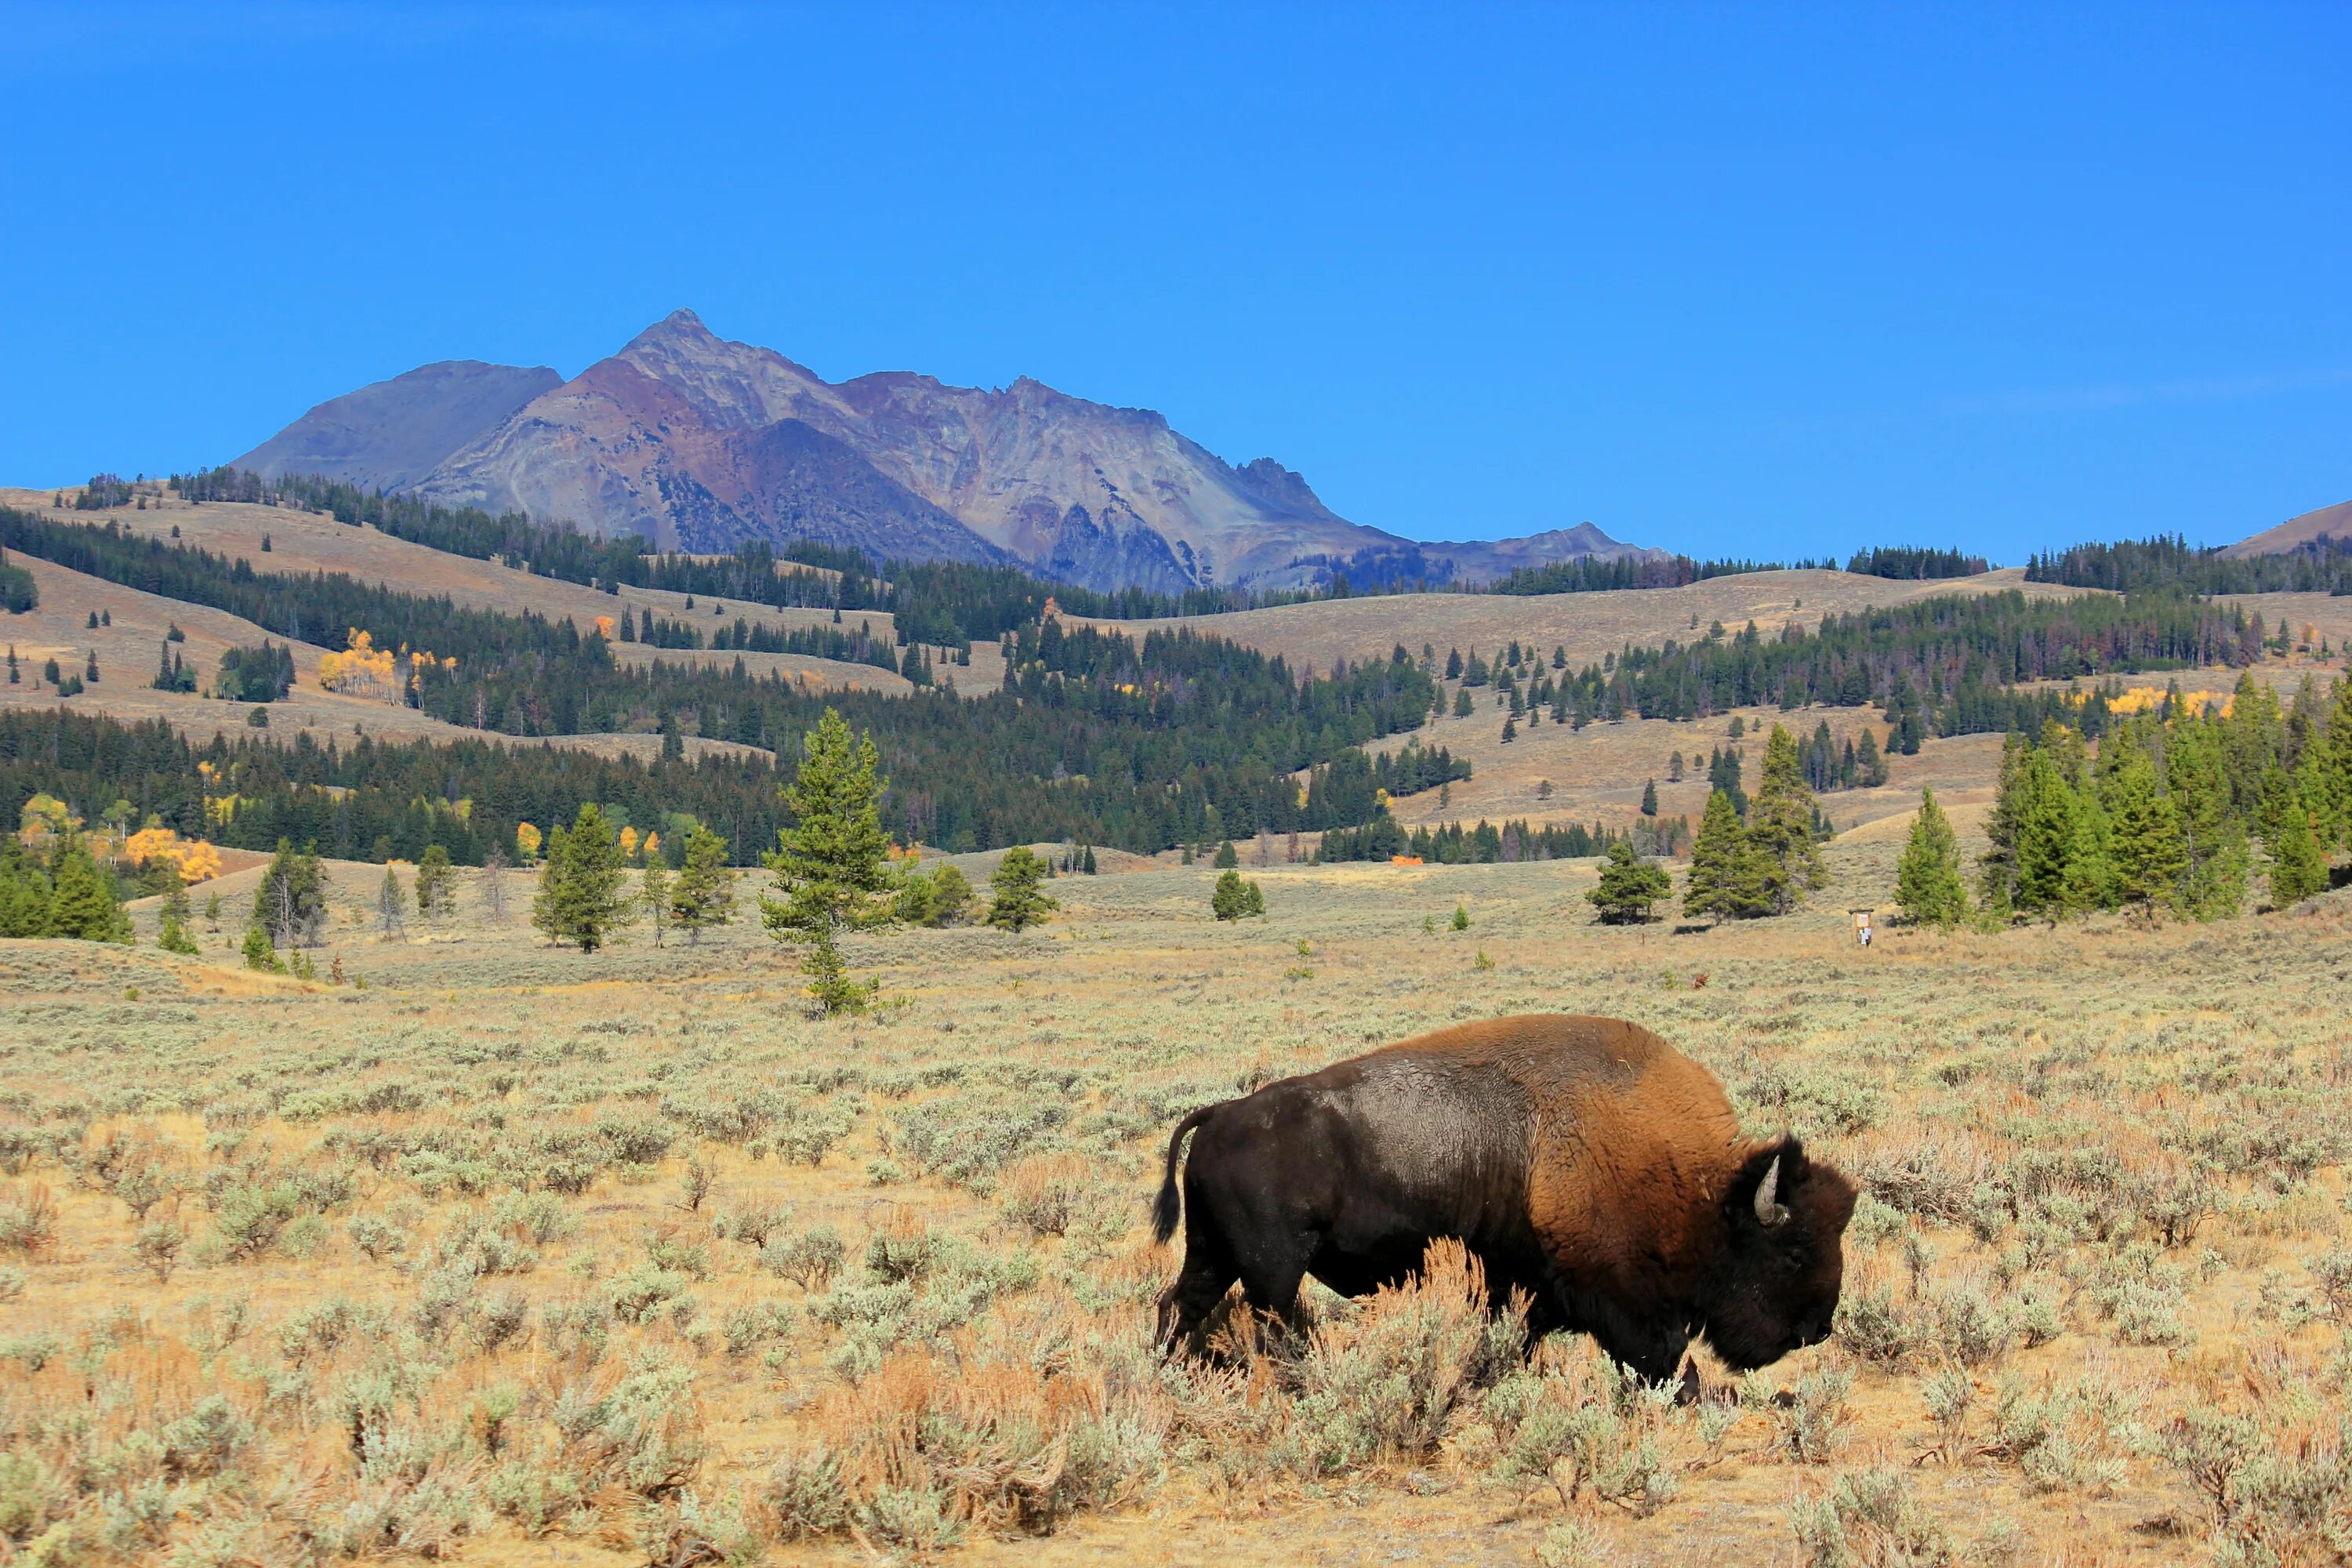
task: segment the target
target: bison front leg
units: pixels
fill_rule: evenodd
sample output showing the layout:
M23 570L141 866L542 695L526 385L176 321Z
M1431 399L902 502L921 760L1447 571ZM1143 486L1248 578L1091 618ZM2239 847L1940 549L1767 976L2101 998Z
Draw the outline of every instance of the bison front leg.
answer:
M1648 1319L1635 1315L1606 1297L1588 1295L1572 1303L1571 1314L1613 1360L1652 1385L1664 1385L1677 1380L1692 1337L1686 1326L1670 1319Z

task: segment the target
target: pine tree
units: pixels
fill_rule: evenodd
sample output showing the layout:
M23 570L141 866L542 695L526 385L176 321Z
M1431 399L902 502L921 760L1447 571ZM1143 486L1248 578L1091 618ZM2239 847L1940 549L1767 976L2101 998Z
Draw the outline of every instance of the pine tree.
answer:
M1654 819L1658 815L1659 805L1654 778L1646 781L1639 806L1640 816Z
M1596 888L1588 891L1585 898L1596 907L1602 924L1645 923L1652 918L1653 906L1671 895L1671 875L1654 862L1637 856L1629 838L1619 838L1610 845Z
M2136 747L2112 775L2108 802L2112 822L2110 840L2119 902L2138 906L2145 917L2153 921L2158 909L2173 909L2179 897L2186 859L2179 821L2170 800L2159 791L2153 763Z
M429 921L436 921L450 912L454 906L456 876L446 848L436 843L427 847L419 859L415 880L415 900L420 916Z
M1747 847L1746 837L1728 794L1719 787L1710 794L1694 847L1684 901L1685 913L1691 916L1710 915L1717 919L1736 918L1742 909L1738 894Z
M931 907L928 923L940 928L960 923L969 910L973 896L970 883L960 869L952 864L942 864L931 878Z
M2232 811L2231 785L2223 753L2223 737L2220 724L2192 720L2174 723L2165 749L2165 786L2180 826L2185 865L2182 879L2181 909L2200 921L2234 917L2242 906L2248 879L2248 859L2242 819Z
M256 889L251 918L263 923L274 948L292 948L316 941L326 919L326 893L323 869L315 850L308 845L302 852L293 851L288 839L279 838L275 855Z
M2004 916L2016 906L2017 889L2016 834L2022 805L2027 749L2023 736L2013 731L2006 737L1997 773L1995 800L1985 826L1990 847L1979 859L1979 900L1989 913Z
M48 923L53 936L100 942L128 942L132 939L131 928L110 876L97 863L78 836L68 838L58 850L53 869Z
M639 898L653 932L654 944L658 950L663 944L663 933L671 921L673 911L668 875L663 862L657 858L648 859L642 875Z
M191 908L184 882L176 865L166 861L164 865L165 882L159 909L159 948L185 955L195 955L199 950L186 928L191 916Z
M1221 875L1213 892L1212 904L1213 916L1220 921L1235 921L1248 914L1264 912L1263 895L1255 880L1244 880L1237 869L1229 868Z
M2085 791L2077 797L2073 837L2060 886L2059 908L2070 916L2118 907L2122 900L2112 853L2112 826L2105 807L2095 792Z
M576 943L583 953L596 952L625 916L627 901L622 892L623 869L616 836L598 805L593 802L582 804L574 824L568 829L559 826L549 837L545 865L532 910L533 924L558 943Z
M1213 868L1220 869L1235 868L1239 864L1237 853L1230 839L1220 842L1213 861Z
M49 879L18 838L0 833L0 937L34 938L51 936L50 911L51 887Z
M887 783L877 778L878 754L870 736L855 736L836 710L828 707L815 730L804 735L803 757L793 781L781 793L793 824L779 830L779 849L762 858L780 897L761 897L762 921L772 937L809 948L803 968L812 978L811 991L826 1015L864 1010L877 986L848 980L837 949L838 935L887 923L890 914L887 855L890 841L879 820L878 799Z
M2307 812L2298 800L2288 804L2268 845L2271 857L2269 879L2271 906L2284 910L2327 889L2329 879L2326 858L2321 852Z
M2057 760L2048 748L2034 748L2026 756L2014 821L2016 868L2015 908L2027 912L2055 914L2062 907L2066 864L2075 836L2076 796L2064 779Z
M257 919L249 924L243 943L243 961L247 968L266 972L284 973L284 964L277 956L265 926Z
M1773 913L1785 913L1802 901L1804 889L1822 886L1827 874L1812 831L1818 807L1803 776L1801 757L1794 736L1776 722L1769 734L1759 790L1750 806L1746 827L1747 843L1759 860L1763 881L1762 894Z
M1057 901L1045 896L1039 888L1047 868L1026 846L1015 846L1006 850L991 879L992 900L986 917L986 923L1016 932L1045 921L1047 911L1059 908Z
M1912 922L1950 929L1968 917L1968 900L1960 868L1956 838L1948 817L1928 788L1922 788L1922 802L1897 869L1897 901Z
M378 933L381 939L388 941L404 934L404 915L409 895L400 881L394 865L387 863L377 898Z
M725 841L698 823L690 829L686 843L684 864L670 893L672 921L688 931L690 945L698 944L701 928L727 924L731 921L735 872L725 864Z

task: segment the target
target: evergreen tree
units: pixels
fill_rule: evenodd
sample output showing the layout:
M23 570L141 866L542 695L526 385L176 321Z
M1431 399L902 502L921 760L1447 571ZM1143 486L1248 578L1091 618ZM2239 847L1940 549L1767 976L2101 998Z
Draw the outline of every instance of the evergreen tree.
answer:
M1659 805L1654 778L1646 780L1639 807L1640 815L1654 819L1658 816Z
M2155 768L2145 752L2134 748L2113 773L2108 803L2111 816L2110 852L2115 866L2116 896L2121 903L2138 906L2146 918L2153 921L2158 910L2175 908L2187 862L2179 821L2170 800L2158 788Z
M177 865L166 859L162 861L164 882L159 910L159 948L186 955L194 955L199 951L186 929L191 916L191 908L184 879Z
M50 921L51 889L49 878L21 842L13 836L0 835L0 937L36 938L53 935Z
M131 928L110 876L96 862L78 835L66 840L58 852L53 873L53 889L49 904L50 935L91 941L126 942L131 940Z
M761 897L762 922L772 937L808 948L803 967L812 979L811 991L826 1015L864 1010L877 984L848 980L836 946L840 933L870 929L889 920L887 837L879 820L878 799L887 783L877 778L877 751L870 736L855 736L835 709L827 708L815 731L804 735L803 762L782 795L793 825L779 829L779 849L762 858L780 897Z
M456 877L448 853L442 845L436 843L427 847L419 859L415 880L415 900L420 916L429 921L436 921L449 913L454 908Z
M2235 916L2242 906L2249 875L2243 818L2233 813L2231 784L2224 755L2225 723L2183 721L2173 724L2165 747L2165 786L2180 826L2184 860L2180 904L2184 912L2200 921Z
M1802 901L1804 889L1822 887L1827 877L1812 829L1818 812L1813 795L1804 780L1800 750L1792 733L1776 722L1768 738L1759 791L1751 804L1746 826L1747 843L1760 862L1764 884L1762 891L1772 913L1785 913Z
M647 860L643 872L639 898L652 930L655 946L658 949L663 945L663 933L671 921L673 911L671 889L666 867L657 857Z
M1950 929L1968 917L1968 900L1959 864L1956 838L1948 817L1929 789L1922 788L1922 802L1897 869L1897 901L1912 922Z
M2086 791L2077 797L2073 837L2060 886L2060 909L2070 915L2118 907L2122 900L2112 855L2112 829L2108 815L2095 792Z
M2077 800L2049 748L2034 748L2026 754L2015 819L2016 888L2014 904L2020 911L2054 915L2063 908L2066 864L2074 842Z
M1871 729L1864 727L1855 745L1855 781L1862 787L1881 787L1888 783L1889 770L1878 743Z
M1220 869L1235 868L1239 864L1237 853L1230 839L1220 842L1213 861L1213 868Z
M1646 923L1652 917L1653 906L1671 895L1671 875L1654 862L1637 856L1629 838L1619 838L1612 843L1600 871L1599 886L1588 891L1585 898L1596 907L1601 923Z
M283 973L285 966L278 957L272 946L268 931L257 918L249 924L243 943L243 962L247 968L266 972Z
M568 829L559 825L547 837L545 861L532 910L532 923L555 942L577 944L583 952L594 952L625 916L626 901L621 890L623 869L616 835L598 805L593 802L581 805L574 824Z
M942 864L931 878L931 907L928 923L940 928L960 923L969 910L973 896L970 883L961 871L952 864Z
M1015 846L1006 850L991 879L992 900L986 917L988 924L1016 932L1045 921L1047 911L1059 908L1057 901L1045 896L1039 888L1047 867L1027 846Z
M394 865L387 863L378 893L377 907L379 937L388 941L404 932L404 915L409 895L400 881Z
M2017 826L2023 809L2023 794L2028 750L2023 736L2012 731L2006 738L1997 773L1995 801L1985 826L1990 847L1980 858L1979 899L1988 912L2003 917L2017 906Z
M1710 794L1694 847L1684 901L1685 913L1691 916L1710 915L1717 919L1737 918L1744 911L1740 888L1747 854L1746 837L1728 794L1719 786Z
M1710 751L1708 779L1711 788L1725 793L1737 816L1745 824L1750 805L1742 783L1743 763L1739 752L1727 748L1718 752Z
M1249 914L1264 913L1263 893L1254 879L1244 881L1238 869L1229 868L1221 875L1213 892L1212 904L1213 915L1220 921L1234 921Z
M293 948L315 942L325 923L326 890L323 868L313 846L294 852L288 839L280 837L274 856L256 890L251 917L264 925L273 947Z
M1080 873L1090 876L1098 874L1095 854L1091 844L1084 847L1079 868Z
M2271 857L2269 879L2271 906L2284 910L2327 889L2329 881L2328 869L2306 811L2298 800L2288 804L2268 845Z
M698 823L690 829L686 842L684 863L669 896L672 921L688 931L689 945L698 944L700 929L730 923L731 920L736 873L725 864L726 843L717 835Z

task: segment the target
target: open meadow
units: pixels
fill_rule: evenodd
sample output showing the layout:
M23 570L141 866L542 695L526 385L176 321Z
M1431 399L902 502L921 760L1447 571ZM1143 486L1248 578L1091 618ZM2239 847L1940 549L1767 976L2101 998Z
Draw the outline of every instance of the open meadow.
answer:
M846 944L887 1003L864 1021L810 1018L792 960L748 922L656 951L644 929L593 957L545 946L523 921L530 879L508 875L509 924L488 920L480 871L462 870L457 914L382 940L373 912L381 868L330 862L331 913L310 982L234 967L255 870L192 890L225 908L196 961L160 953L143 906L139 945L0 942L0 1561L231 1563L457 1555L489 1563L932 1560L979 1563L2333 1563L2352 1531L2352 1280L2344 1170L2352 1127L2352 892L2276 915L2147 931L2113 919L1990 935L1890 932L1857 950L1847 907L1890 904L1898 822L1827 846L1832 881L1797 916L1705 931L1591 923L1592 862L1264 868L1265 920L1212 921L1207 868L1054 880L1062 910L1037 931L898 930ZM1792 1127L1864 1184L1835 1337L1688 1407L1619 1383L1581 1339L1517 1355L1514 1328L1470 1304L1458 1264L1374 1302L1310 1293L1310 1341L1206 1367L1161 1362L1150 1350L1153 1300L1178 1263L1144 1222L1170 1126L1189 1109L1438 1025L1538 1010L1618 1015L1653 1027L1719 1074L1754 1131Z

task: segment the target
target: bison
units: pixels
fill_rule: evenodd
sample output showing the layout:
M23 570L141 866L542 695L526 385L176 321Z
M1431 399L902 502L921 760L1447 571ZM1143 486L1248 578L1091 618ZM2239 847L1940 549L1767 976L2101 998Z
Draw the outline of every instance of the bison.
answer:
M1529 1298L1529 1331L1585 1331L1617 1362L1654 1383L1671 1379L1697 1335L1735 1370L1758 1368L1827 1336L1843 1279L1842 1236L1856 1201L1854 1186L1832 1166L1810 1160L1794 1135L1749 1142L1715 1076L1645 1029L1620 1019L1536 1015L1443 1029L1193 1111L1173 1130L1154 1218L1157 1239L1166 1242L1180 1218L1177 1166L1187 1133L1194 1138L1182 1177L1183 1269L1160 1300L1159 1343L1188 1347L1236 1279L1251 1306L1289 1319L1305 1274L1355 1297L1414 1272L1432 1239L1455 1237L1480 1258L1497 1304L1516 1289Z

